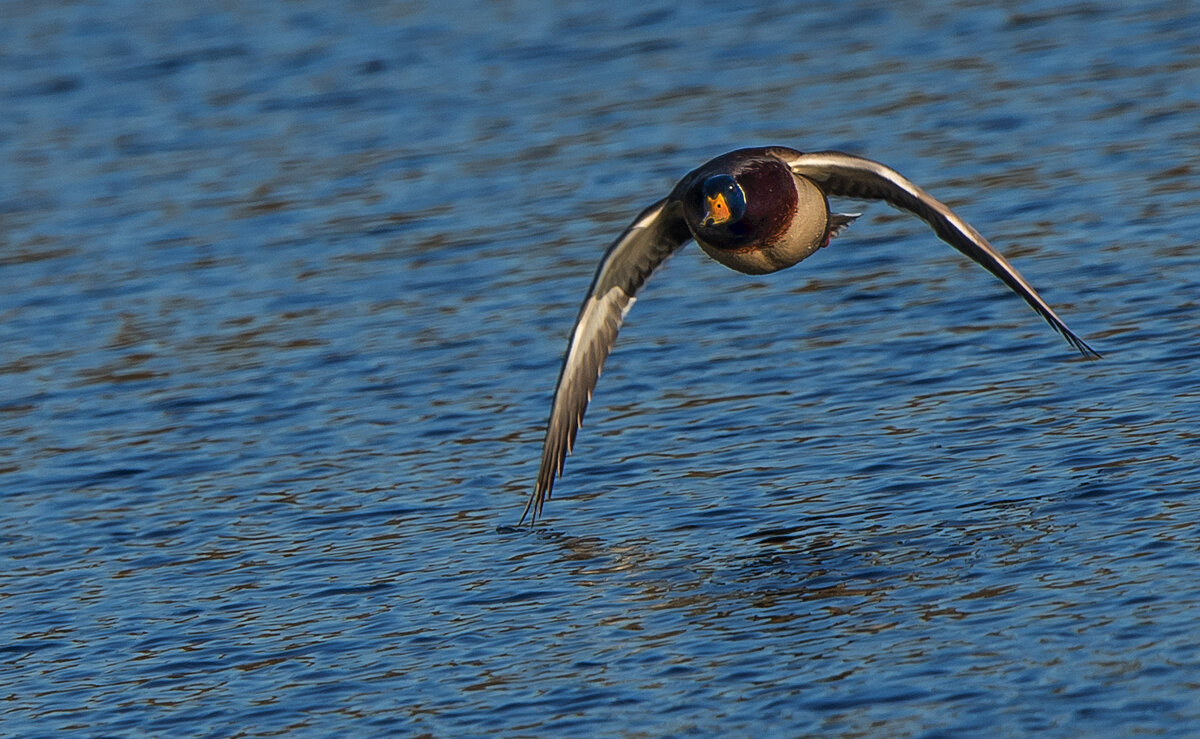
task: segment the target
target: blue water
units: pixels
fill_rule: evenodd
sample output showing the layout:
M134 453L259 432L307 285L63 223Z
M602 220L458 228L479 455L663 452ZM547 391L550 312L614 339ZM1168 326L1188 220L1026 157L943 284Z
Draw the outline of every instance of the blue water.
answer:
M1200 384L1200 13L1188 3L840 3L830 7L704 3L336 3L4 3L0 35L0 632L3 735L729 735L1176 735L1200 731ZM1087 363L991 276L943 244L920 222L876 203L831 247L793 269L762 278L732 273L689 246L653 279L630 314L555 495L538 527L514 527L533 482L554 380L577 307L606 244L685 172L726 149L761 144L848 151L885 161L951 204L999 247L1104 359Z

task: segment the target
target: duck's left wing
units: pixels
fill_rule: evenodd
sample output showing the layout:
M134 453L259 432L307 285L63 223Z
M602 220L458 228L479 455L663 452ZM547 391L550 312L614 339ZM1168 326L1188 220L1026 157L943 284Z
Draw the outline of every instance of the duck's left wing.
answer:
M1086 358L1097 358L1101 356L1070 329L1020 274L986 239L948 207L891 168L874 161L838 152L805 153L781 148L773 152L786 162L795 174L813 181L829 195L861 199L881 199L898 208L909 211L926 221L940 238L988 270L1022 298Z
M634 301L637 292L653 272L691 236L685 221L681 202L668 197L645 209L604 254L586 298L579 311L560 373L548 422L537 481L521 518L521 523L532 511L534 521L540 514L544 503L550 496L555 478L562 473L565 458L570 451L604 362L611 350L624 317Z

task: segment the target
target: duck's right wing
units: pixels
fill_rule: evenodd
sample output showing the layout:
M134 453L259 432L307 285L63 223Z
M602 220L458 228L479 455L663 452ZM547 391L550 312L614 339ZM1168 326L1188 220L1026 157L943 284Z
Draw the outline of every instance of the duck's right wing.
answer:
M624 317L635 300L636 293L656 269L692 236L684 219L682 203L668 197L647 208L604 254L586 298L579 311L560 373L547 426L537 481L521 518L521 523L532 512L533 521L540 515L544 503L550 496L555 478L562 473L565 458L570 451L605 360L612 349Z

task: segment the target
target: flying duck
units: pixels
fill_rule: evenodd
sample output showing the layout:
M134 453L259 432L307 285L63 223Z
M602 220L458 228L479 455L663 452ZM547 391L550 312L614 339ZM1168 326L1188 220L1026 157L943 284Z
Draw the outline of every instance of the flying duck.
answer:
M830 212L827 196L881 200L926 220L938 237L987 269L1024 300L1087 359L1101 356L1066 325L1015 268L978 232L946 206L894 170L875 161L835 151L805 153L786 147L743 148L718 156L681 178L667 197L647 207L604 253L575 322L555 391L535 487L521 516L535 522L563 469L604 362L614 344L622 321L648 277L688 240L693 239L706 254L727 267L747 274L765 274L788 268L824 247L858 216Z

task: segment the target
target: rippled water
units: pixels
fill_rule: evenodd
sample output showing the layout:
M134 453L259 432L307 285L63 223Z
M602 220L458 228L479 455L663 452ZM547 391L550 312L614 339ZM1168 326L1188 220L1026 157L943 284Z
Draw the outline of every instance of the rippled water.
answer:
M632 10L586 3L289 3L280 5L6 2L0 32L0 470L2 734L377 735L877 735L1185 733L1199 726L1200 393L1195 369L1200 358L1200 14L1188 3L963 3L851 3L801 10L794 4L642 3ZM637 212L698 163L733 147L767 143L844 150L884 160L949 202L1001 248L1105 359L1086 363L999 283L936 239L922 223L877 204L829 249L794 269L763 278L733 274L689 246L647 287L620 338L556 495L536 529L514 527L535 475L544 422L565 339L600 252Z

